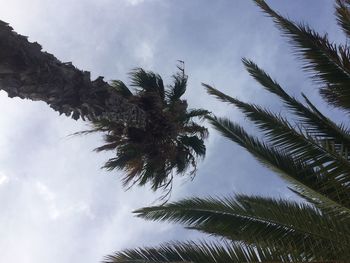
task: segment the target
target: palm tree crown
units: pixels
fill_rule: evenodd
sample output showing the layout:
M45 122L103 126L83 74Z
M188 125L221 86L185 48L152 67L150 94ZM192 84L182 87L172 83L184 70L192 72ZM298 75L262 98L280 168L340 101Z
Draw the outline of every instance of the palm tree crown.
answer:
M197 168L197 157L204 157L206 148L203 140L209 135L207 129L195 122L193 118L202 118L207 115L208 111L200 109L189 109L186 100L181 99L186 90L187 84L187 78L182 67L179 67L179 72L173 76L173 84L165 88L161 77L157 74L138 68L130 72L131 84L134 88L134 93L121 81L113 81L112 86L114 90L132 104L146 112L148 120L144 128L131 127L126 124L106 119L102 119L94 122L94 128L90 132L100 131L105 132L105 140L106 144L96 149L98 151L112 150L116 152L116 157L110 159L103 167L109 170L120 169L127 172L123 179L124 185L130 185L134 184L143 185L150 182L153 191L162 188L170 192L173 174L185 174L187 170L190 176L194 176Z
M296 118L296 126L290 120L258 105L247 103L227 95L208 85L203 84L211 95L238 108L256 125L263 134L262 138L250 134L241 126L226 118L208 117L209 122L224 136L247 150L261 163L276 172L290 183L290 189L307 202L301 203L285 200L241 195L225 198L191 198L160 206L148 207L134 211L138 216L150 220L178 222L189 228L219 237L225 241L212 243L204 242L170 243L154 248L143 248L119 252L106 258L106 262L112 263L121 262L290 262L349 262L350 256L350 131L345 125L336 123L319 111L303 93L303 102L291 96L274 80L253 62L247 59L243 59L244 64L250 74L264 89L278 97ZM322 36L306 25L293 22L276 13L262 0L253 0L259 7L270 16L292 43L296 51L305 63L304 69L312 73L317 83L321 84L320 94L330 105L348 113L350 109L350 49L345 45L336 45L331 43L326 36ZM350 35L350 0L336 0L336 13L338 21L348 38Z

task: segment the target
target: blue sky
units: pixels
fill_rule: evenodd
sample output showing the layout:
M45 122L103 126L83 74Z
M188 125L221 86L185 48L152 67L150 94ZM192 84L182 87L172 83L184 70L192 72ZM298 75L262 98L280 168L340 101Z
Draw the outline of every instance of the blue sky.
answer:
M29 40L39 42L43 48L63 61L72 61L78 68L91 71L94 77L102 75L108 80L115 79L127 80L127 74L133 67L142 67L159 73L168 82L176 69L176 60L185 60L189 83L187 95L190 106L206 108L221 116L226 116L252 128L237 111L207 95L201 86L201 82L208 83L225 92L240 99L265 105L279 112L284 112L277 99L263 91L245 71L240 61L243 56L253 60L282 84L292 95L299 96L302 90L325 111L329 112L318 96L316 87L301 70L301 65L292 54L291 49L269 18L265 17L250 0L77 0L73 1L65 0L1 0L0 19L10 23L18 33L29 36ZM8 98L4 92L0 92L0 200L0 262L52 263L73 262L98 262L107 254L123 248L156 244L174 239L199 238L196 234L173 225L148 222L132 217L131 210L153 204L160 194L153 193L147 188L135 188L126 192L122 189L118 172L109 173L98 169L111 154L98 154L91 151L101 143L101 136L69 137L72 133L86 129L85 123L60 116L43 103ZM287 198L293 198L285 183L274 174L260 165L242 149L222 138L213 130L208 143L207 159L200 163L197 176L192 182L177 180L171 201L190 196L225 195L236 193L256 194ZM320 32L328 32L331 39L341 42L346 39L337 28L333 14L333 0L286 1L270 0L268 4L294 20L307 22ZM340 113L332 111L330 116L336 119L340 117Z

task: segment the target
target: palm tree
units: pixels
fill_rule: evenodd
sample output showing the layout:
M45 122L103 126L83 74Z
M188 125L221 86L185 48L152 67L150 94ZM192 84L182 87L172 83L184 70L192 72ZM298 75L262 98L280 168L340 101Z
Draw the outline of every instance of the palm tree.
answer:
M121 251L107 257L105 262L111 263L122 262L284 262L349 262L350 256L350 131L345 125L336 123L319 111L303 93L304 102L290 95L274 80L253 62L247 59L242 60L250 75L269 92L277 96L296 118L295 123L284 117L258 105L247 103L227 95L208 85L203 84L211 95L238 108L262 131L262 137L250 135L243 127L226 118L208 117L209 122L224 136L250 152L257 160L277 173L290 183L290 189L307 202L299 202L254 196L237 195L225 198L191 198L160 206L148 207L135 211L136 215L148 220L179 222L191 229L219 237L219 242L174 242L151 248L143 248ZM350 50L347 46L331 44L327 37L319 34L306 25L293 22L276 13L262 0L253 0L263 11L270 16L292 43L296 51L305 62L304 69L312 73L315 80L320 86L320 94L330 105L346 112L350 111L350 94L348 90L350 82ZM350 37L350 0L336 0L336 13L339 25L343 28L346 35Z
M192 177L196 172L197 157L204 157L205 147L203 140L207 137L207 129L201 126L194 121L196 117L200 118L207 114L206 110L196 109L188 110L187 100L181 100L181 96L185 93L187 85L187 77L184 72L183 65L179 67L180 72L174 75L174 84L165 90L161 77L153 72L147 72L142 69L136 69L131 74L132 85L138 87L134 96L122 81L114 81L110 84L105 82L102 76L91 82L89 72L79 70L70 63L62 63L51 54L41 51L41 46L37 43L28 43L27 38L18 34L5 22L0 21L0 88L8 93L8 97L17 97L43 101L56 111L76 119L81 118L92 122L95 128L92 130L106 132L106 144L98 148L97 151L108 150L116 150L116 157L108 160L104 167L110 170L117 168L127 172L123 183L144 185L150 181L153 191L162 188L170 190L173 174L185 174L188 168L192 167L189 173Z

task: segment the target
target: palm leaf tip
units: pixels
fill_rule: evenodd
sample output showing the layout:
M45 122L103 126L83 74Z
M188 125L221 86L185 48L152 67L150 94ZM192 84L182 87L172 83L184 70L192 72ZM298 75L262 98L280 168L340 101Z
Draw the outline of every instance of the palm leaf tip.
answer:
M285 99L289 97L287 94L276 81L271 78L265 71L258 67L258 65L252 61L246 58L242 58L242 62L250 75L266 89L266 90L279 96L283 99Z
M174 102L182 97L186 91L187 85L187 76L182 74L175 74L177 75L173 75L174 83L171 87L170 85L170 90L168 91L167 96L170 102Z
M336 0L336 13L337 21L339 25L343 30L347 37L350 37L350 9L349 11L350 6L350 2L347 0Z

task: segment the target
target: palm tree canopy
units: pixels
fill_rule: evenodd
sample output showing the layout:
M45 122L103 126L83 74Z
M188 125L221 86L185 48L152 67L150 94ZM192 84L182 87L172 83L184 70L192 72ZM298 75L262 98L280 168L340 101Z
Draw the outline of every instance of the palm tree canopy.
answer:
M295 202L288 200L242 195L224 198L191 198L163 205L143 208L135 211L136 215L148 220L181 223L190 229L199 231L217 237L222 241L211 243L191 242L187 243L177 242L154 248L138 249L119 252L107 258L108 263L125 262L249 262L348 262L350 254L350 129L343 124L334 122L314 106L312 102L302 93L303 101L289 95L282 86L251 60L243 59L243 63L250 74L264 89L278 97L295 119L285 117L261 106L245 102L227 95L208 85L203 83L209 94L239 109L251 121L256 125L262 136L249 134L243 127L227 118L220 118L213 115L206 116L210 123L225 137L247 150L261 163L276 172L290 183L290 189L307 202ZM299 56L305 63L304 68L318 84L321 95L329 105L348 113L350 109L350 94L349 90L350 78L350 51L346 45L336 45L329 41L327 36L322 36L306 25L293 22L277 13L262 0L253 0L263 11L269 15L288 38ZM350 37L350 0L336 0L336 14L338 22L347 36Z
M138 68L130 72L131 85L134 89L133 93L121 80L113 81L112 86L116 92L132 104L143 110L147 115L147 121L144 128L130 127L126 124L105 119L94 121L94 128L88 132L104 131L106 144L96 149L98 151L112 150L116 152L116 157L110 159L103 167L109 170L119 169L126 172L123 181L125 186L134 184L143 185L150 183L153 190L162 188L170 192L173 174L184 175L187 171L190 176L194 176L197 168L197 159L205 157L205 149L204 140L208 135L207 129L195 122L195 118L202 119L210 112L202 109L189 109L186 100L181 99L187 88L187 76L182 68L173 77L173 84L167 87L164 86L162 78L158 74Z

